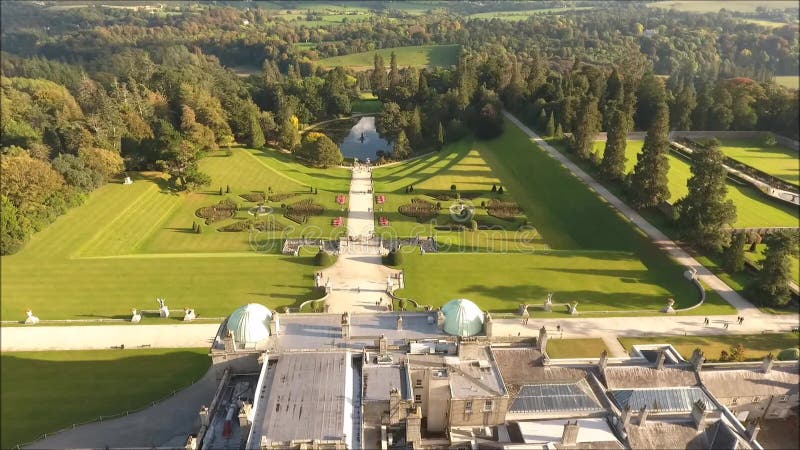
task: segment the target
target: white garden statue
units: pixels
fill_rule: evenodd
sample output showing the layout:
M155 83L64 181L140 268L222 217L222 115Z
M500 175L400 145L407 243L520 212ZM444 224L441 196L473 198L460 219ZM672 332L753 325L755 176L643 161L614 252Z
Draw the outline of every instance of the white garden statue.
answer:
M165 304L165 299L161 298L157 298L157 302L158 302L160 307L159 308L160 317L163 318L168 318L170 313L168 308Z
M130 177L126 176L124 179L123 184L125 185L129 185L133 184L133 182Z
M138 323L140 322L142 317L140 312L139 312L134 308L132 309L132 313L131 322L134 323Z
M26 312L27 317L26 318L24 322L24 324L28 325L33 324L38 324L40 320L39 319L38 317L33 315L32 310L28 309Z
M183 320L184 321L192 321L196 319L196 314L194 309L185 309L185 314Z

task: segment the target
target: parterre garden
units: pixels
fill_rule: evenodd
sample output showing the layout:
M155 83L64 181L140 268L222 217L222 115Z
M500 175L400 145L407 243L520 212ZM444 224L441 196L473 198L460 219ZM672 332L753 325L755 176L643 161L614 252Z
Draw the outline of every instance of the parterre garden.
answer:
M2 303L0 307L4 320L19 320L29 307L42 319L128 318L130 309L153 309L156 297L164 297L172 308L193 307L201 317L222 317L241 304L256 301L272 308L295 305L312 297L313 252L304 252L298 258L279 255L283 236L327 237L342 234L345 226L331 226L332 218L347 215L336 201L336 194L347 193L350 174L344 169L309 169L272 150L233 149L228 157L223 152L202 159L200 166L213 180L210 190L186 194L171 192L162 177L155 173L136 173L132 185L112 183L92 193L84 205L74 209L34 236L29 245L16 255L2 257ZM247 212L259 203L259 196L265 196L273 214L262 217L252 216ZM206 220L196 214L223 201L221 220ZM301 208L307 227L290 220L293 206L296 213ZM310 202L314 207L309 210L300 202ZM243 231L225 231L239 225Z
M7 448L36 439L44 432L51 433L75 423L80 423L145 407L151 402L165 397L175 390L185 387L203 376L210 365L207 348L194 349L167 349L20 352L4 352L0 357L0 370L1 424L0 447Z
M392 52L396 54L398 66L413 66L417 67L450 66L457 63L461 46L457 44L451 45L428 45L378 49L374 51L356 53L322 59L318 63L325 67L336 67L334 66L372 68L374 64L374 56L377 52L382 57L388 66Z
M578 302L581 313L609 312L613 314L662 308L670 296L680 308L696 304L698 296L697 289L682 277L683 268L671 260L563 167L530 141L521 130L507 122L504 135L489 141L462 140L426 157L374 170L375 193L385 195L384 211L375 214L389 216L389 227L375 227L388 235L434 237L439 244L440 253L421 255L415 252L406 255L402 266L406 272L407 287L398 293L424 304L439 305L453 298L468 297L487 310L513 312L521 303L542 304L548 292L554 292L555 303ZM435 201L430 194L447 194L454 183L458 192L472 197L478 223L484 217L499 220L480 207L480 202L495 199L515 203L523 212L516 221L505 224L505 230L454 231L436 229L450 219L446 201L433 221L420 223L413 217L404 216L397 209L415 198ZM703 306L690 313L695 314L734 313L733 308L712 293ZM524 223L536 232L525 233L514 229ZM492 185L503 186L504 194L491 193ZM564 315L566 310L559 309L546 315ZM406 192L412 184L415 192Z

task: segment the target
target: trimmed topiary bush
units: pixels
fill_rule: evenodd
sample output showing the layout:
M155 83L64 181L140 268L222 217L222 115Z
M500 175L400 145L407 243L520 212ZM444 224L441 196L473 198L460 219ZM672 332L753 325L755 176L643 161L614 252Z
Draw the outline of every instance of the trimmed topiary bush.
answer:
M792 361L800 359L800 348L787 348L779 352L777 356L777 360L782 361Z
M314 261L316 266L324 267L333 264L334 260L334 257L328 253L320 249L315 256Z
M403 254L399 246L398 248L391 251L389 253L384 259L386 265L395 266L401 265L403 262Z

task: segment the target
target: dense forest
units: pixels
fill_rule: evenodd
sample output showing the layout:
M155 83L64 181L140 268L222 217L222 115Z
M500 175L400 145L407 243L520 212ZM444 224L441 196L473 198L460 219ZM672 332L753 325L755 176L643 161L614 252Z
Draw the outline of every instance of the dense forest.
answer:
M635 3L593 3L594 9L539 15L520 21L468 18L470 4L443 7L418 16L381 6L366 20L309 26L287 20L270 10L240 5L183 5L168 15L142 10L95 6L55 10L44 2L3 4L0 115L2 158L0 252L13 254L35 232L84 199L88 193L124 171L159 170L169 175L173 190L193 190L208 184L210 178L198 170L197 161L209 152L223 151L235 143L256 148L268 145L291 151L310 164L318 163L299 133L306 124L350 114L353 100L370 91L384 104L378 130L396 143L391 158L401 159L416 153L435 150L472 132L478 138L491 138L502 132L504 107L552 134L571 133L579 153L596 131L650 130L662 104L667 106L670 130L765 130L798 139L798 93L771 82L773 75L798 75L798 24L770 28L746 22L730 12L690 14L643 7ZM372 70L321 67L319 58L386 48L428 44L459 44L462 50L456 66L429 68L400 67L394 56L387 61L376 54ZM260 67L260 74L241 77L231 67ZM503 3L509 11L524 4Z

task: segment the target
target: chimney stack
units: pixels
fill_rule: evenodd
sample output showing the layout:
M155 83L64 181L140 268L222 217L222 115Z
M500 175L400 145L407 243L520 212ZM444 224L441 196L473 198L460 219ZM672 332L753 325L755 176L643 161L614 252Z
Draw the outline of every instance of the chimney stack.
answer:
M548 337L546 328L543 326L539 331L539 337L537 343L537 345L542 354L546 353L546 346Z
M396 328L398 331L403 330L403 320L402 316L398 316L396 324Z
M401 418L401 397L400 392L397 388L393 387L390 391L390 396L389 403L390 401L389 418L389 425L396 425L400 422Z
M210 421L209 418L209 409L207 406L203 405L200 410L199 413L200 420L201 426L208 426Z
M485 312L485 318L484 323L485 333L488 338L491 338L493 334L493 320L489 312Z
M377 341L377 345L379 350L379 354L382 354L387 352L388 345L387 342L385 335L381 335L379 339Z
M708 413L704 402L702 399L698 399L693 405L691 413L692 418L695 424L696 429L700 430L704 427L707 414Z
M640 409L639 414L639 426L645 426L647 418L649 411L647 407L648 406L644 406Z
M758 419L751 419L747 422L746 431L746 435L750 443L754 442L760 430L760 425Z
M608 354L607 350L603 350L600 356L599 362L598 363L598 367L601 374L605 371L607 364Z
M341 325L342 329L341 331L343 339L350 339L351 329L350 319L349 312L344 312L341 317Z
M440 308L436 313L436 319L437 327L440 331L444 329L443 328L445 319L445 317L443 313Z
M765 374L769 374L771 370L774 362L774 356L770 352L764 359L762 365L762 369Z
M627 429L631 420L632 412L630 405L631 404L627 404L622 412L621 421L621 430L619 431L623 431Z
M704 362L704 356L703 352L699 348L695 348L691 357L691 363L695 371L699 372L701 369Z
M579 429L578 420L572 421L568 420L564 426L561 444L564 446L573 446L577 444L577 440Z
M656 369L661 371L664 367L664 365L666 357L666 353L665 349L661 348L663 349L659 349L657 358L656 363Z
M406 442L413 444L413 448L418 448L421 442L421 420L422 416L421 409L418 405L414 410L414 412L408 415L406 419Z

